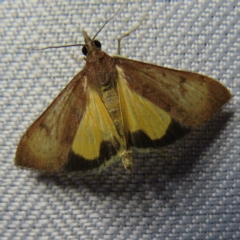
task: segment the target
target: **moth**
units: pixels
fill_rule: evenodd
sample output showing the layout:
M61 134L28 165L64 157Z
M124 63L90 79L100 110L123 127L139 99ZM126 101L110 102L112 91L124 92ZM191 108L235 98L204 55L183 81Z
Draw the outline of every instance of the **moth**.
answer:
M196 73L172 69L117 56L110 56L101 50L101 43L95 39L97 34L91 39L86 32L82 31L85 43L82 48L86 63L85 67L75 76L65 88L42 114L28 129L21 139L16 152L15 165L26 168L49 172L64 171L79 171L83 173L90 171L100 171L118 159L122 160L124 167L129 171L132 167L132 153L134 149L154 149L166 146L185 136L191 128L205 123L211 119L231 97L229 90L220 83L212 78Z

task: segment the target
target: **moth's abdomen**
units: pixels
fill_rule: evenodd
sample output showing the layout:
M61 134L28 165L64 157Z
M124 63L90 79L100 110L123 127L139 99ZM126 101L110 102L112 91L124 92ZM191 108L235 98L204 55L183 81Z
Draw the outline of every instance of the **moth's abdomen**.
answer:
M120 106L119 97L117 89L113 86L109 87L110 86L100 89L102 90L102 94L101 98L115 126L120 137L123 138L124 134L124 133L121 110Z

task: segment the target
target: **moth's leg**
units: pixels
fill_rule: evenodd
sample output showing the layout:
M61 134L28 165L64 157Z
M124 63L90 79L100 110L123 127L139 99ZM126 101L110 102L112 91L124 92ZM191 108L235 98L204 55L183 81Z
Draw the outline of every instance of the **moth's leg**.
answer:
M123 150L125 151L121 154L121 158L124 166L126 170L130 171L131 172L133 164L132 159L132 150Z
M83 58L83 56L79 57L74 56L74 54L70 54L71 58L75 61L77 62L81 62L85 59L85 55Z
M142 18L142 19L138 25L129 31L123 34L122 36L118 37L117 41L118 40L117 56L118 55L120 55L120 43L123 38L128 36L133 32L139 28L142 23L145 19L147 14Z

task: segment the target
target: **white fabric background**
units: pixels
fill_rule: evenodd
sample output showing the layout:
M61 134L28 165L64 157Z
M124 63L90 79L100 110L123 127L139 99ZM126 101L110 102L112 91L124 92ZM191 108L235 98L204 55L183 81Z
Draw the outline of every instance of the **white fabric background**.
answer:
M236 239L240 239L240 109L240 73L240 4L238 0L224 1L159 1L150 3L137 1L123 5L122 11L106 26L98 36L104 50L109 54L116 54L117 36L136 26L147 12L146 18L138 30L122 41L122 55L139 60L176 68L200 72L215 78L228 87L233 94L233 98L216 117L205 126L197 128L183 140L157 153L135 155L133 174L126 173L121 163L116 164L112 169L101 176L71 177L62 173L49 175L27 170L18 169L13 165L15 151L21 136L27 128L42 112L74 75L82 69L84 62L73 59L82 57L81 47L77 47L42 51L27 51L21 48L77 43L83 42L81 30L85 29L92 37L102 25L106 19L113 15L122 4L108 1L85 3L81 1L17 1L1 1L0 8L1 25L0 32L1 109L0 114L1 138L0 159L1 163L0 178L0 239L7 239Z

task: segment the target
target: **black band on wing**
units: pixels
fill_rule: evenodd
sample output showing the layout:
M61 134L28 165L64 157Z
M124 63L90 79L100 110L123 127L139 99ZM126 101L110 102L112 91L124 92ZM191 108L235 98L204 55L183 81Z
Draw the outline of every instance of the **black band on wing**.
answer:
M109 160L113 157L117 155L118 151L120 148L120 143L115 139L112 141L103 141L100 146L99 155L100 156L94 159L86 159L80 155L76 154L72 151L69 153L68 160L66 164L63 168L64 170L69 172L74 171L85 171L92 170L97 168Z
M182 125L176 121L172 119L172 120L167 130L165 135L159 139L152 140L144 131L140 130L136 132L128 134L128 142L131 147L144 148L157 148L166 146L173 143L177 140L183 137L188 133L189 133L191 129Z

